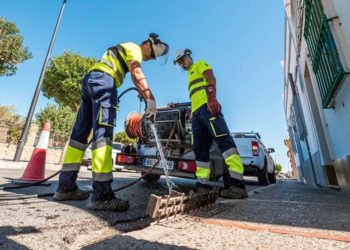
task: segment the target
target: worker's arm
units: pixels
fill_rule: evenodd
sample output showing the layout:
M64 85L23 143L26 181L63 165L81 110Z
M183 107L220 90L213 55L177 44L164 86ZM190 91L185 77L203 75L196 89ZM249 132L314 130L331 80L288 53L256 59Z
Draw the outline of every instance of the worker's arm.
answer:
M131 61L130 64L130 71L132 80L135 86L141 93L142 97L146 100L147 104L147 107L146 114L149 119L154 120L155 115L157 111L156 108L156 104L155 99L151 91L148 86L145 75L142 72L140 63L136 61Z
M212 114L216 116L220 111L220 105L216 97L216 79L215 77L212 69L208 69L203 72L203 75L206 79L208 83L208 85L206 88L207 95L208 97L208 101L207 105L208 111Z
M130 64L130 71L132 80L136 88L141 92L142 96L145 100L149 99L153 100L155 99L151 91L148 86L145 75L143 73L139 62L135 61L131 61Z

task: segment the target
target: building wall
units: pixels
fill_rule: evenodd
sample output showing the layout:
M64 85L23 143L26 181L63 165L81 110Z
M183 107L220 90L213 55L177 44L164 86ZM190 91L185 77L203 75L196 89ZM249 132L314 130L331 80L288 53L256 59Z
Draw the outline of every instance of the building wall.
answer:
M292 138L288 137L284 140L284 143L288 149L288 158L289 156L292 172L292 176L293 178L297 178L297 171L296 164L295 160L293 147L292 144L291 139Z
M328 126L328 129L331 136L332 141L332 145L334 152L334 160L338 159L350 154L350 84L348 84L342 88L341 91L336 98L336 103L334 109L328 109L324 110Z
M305 154L304 161L305 159L305 173L309 176L305 177L307 178L309 184L325 187L327 186L327 182L324 170L325 160L329 160L323 157L321 153L321 147L319 138L319 134L317 130L320 120L317 120L318 111L313 106L318 104L313 102L312 97L313 85L312 80L308 81L308 79L304 76L308 74L305 70L307 66L308 55L308 51L305 39L302 39L301 48L298 71L298 82L297 86L304 117L305 125L307 132L307 136L305 142L303 142L303 146Z
M350 131L349 127L350 121L350 77L348 75L343 82L335 98L334 109L325 109L324 112L327 122L329 133L331 136L333 151L333 158L336 160L350 154ZM346 0L336 0L328 1L322 0L325 12L328 18L337 17L330 22L330 26L332 30L333 36L336 42L337 48L345 71L350 72L350 18L349 14L350 6L350 1Z
M299 45L291 46L291 41L295 41L297 31L295 30L298 11L295 8L300 0L285 0L287 26L286 24L285 47L285 62L284 66L285 84L285 110L287 123L290 130L291 137L294 137L294 141L297 149L294 155L296 164L298 178L309 184L323 186L327 186L329 182L327 180L325 172L325 167L327 167L327 174L329 169L335 162L350 156L350 75L347 76L339 88L335 96L332 109L323 109L322 102L315 75L314 75L307 45L304 37L302 35L302 41L300 45L300 56L297 60L295 52ZM350 58L350 18L349 14L350 6L350 1L346 0L322 0L325 13L328 18L337 17L330 22L332 32L344 69L349 72ZM307 131L306 139L300 136L300 121L298 125L293 116L293 111L297 107L290 108L291 104L297 101L300 103L303 117L303 124ZM291 97L289 83L287 76L285 75L292 72L298 97ZM298 62L297 73L295 74L295 66ZM338 164L346 168L350 167L343 164ZM293 8L288 9L288 5Z

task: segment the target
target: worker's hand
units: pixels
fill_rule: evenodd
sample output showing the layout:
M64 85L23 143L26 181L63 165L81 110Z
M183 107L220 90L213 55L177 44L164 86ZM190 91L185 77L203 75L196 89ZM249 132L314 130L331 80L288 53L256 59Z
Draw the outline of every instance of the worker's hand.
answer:
M216 90L215 88L211 86L207 86L206 89L208 99L207 106L208 110L212 115L216 116L221 110L220 104L216 98Z
M152 121L156 120L155 119L156 113L157 113L156 104L155 100L149 99L146 100L147 104L147 108L145 114L148 119Z

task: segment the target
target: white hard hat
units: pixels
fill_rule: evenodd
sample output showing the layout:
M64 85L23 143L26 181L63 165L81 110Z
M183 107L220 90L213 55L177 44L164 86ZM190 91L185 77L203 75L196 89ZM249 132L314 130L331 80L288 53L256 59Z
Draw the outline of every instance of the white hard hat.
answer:
M187 49L183 50L177 50L175 53L174 64L176 64L178 60L180 60L182 58L187 55L190 56L192 53L190 49Z
M156 61L160 64L162 65L166 63L168 59L169 53L169 46L165 43L163 42L159 39L157 34L153 33L152 32L149 36L148 40L151 41L152 48L154 52Z

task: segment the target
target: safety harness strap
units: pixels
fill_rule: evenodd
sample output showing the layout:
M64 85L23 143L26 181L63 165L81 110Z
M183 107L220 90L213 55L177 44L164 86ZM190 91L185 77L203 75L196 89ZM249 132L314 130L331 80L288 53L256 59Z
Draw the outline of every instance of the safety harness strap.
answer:
M126 63L123 58L122 59L121 53L125 56L126 56L126 52L124 48L119 44L118 45L108 48L108 49L115 58L117 58L117 59L122 67L122 70L123 68L125 75L128 71L129 73L129 70Z

